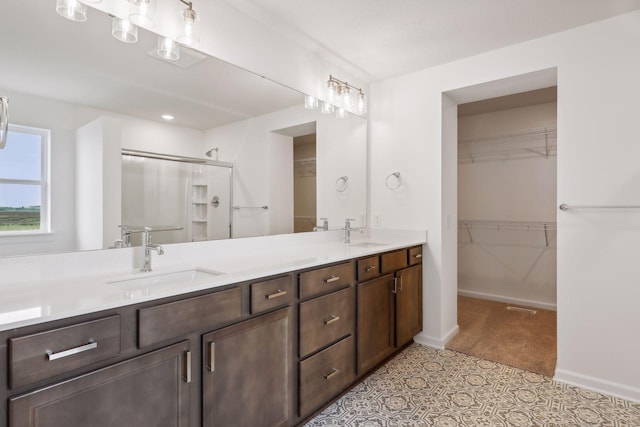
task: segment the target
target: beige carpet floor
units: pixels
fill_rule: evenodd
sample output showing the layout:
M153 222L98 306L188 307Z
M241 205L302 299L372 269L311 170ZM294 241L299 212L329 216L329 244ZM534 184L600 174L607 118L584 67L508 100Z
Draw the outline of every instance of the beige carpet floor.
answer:
M484 359L501 363L551 377L554 375L556 360L556 312L534 308L536 314L506 310L507 306L519 306L499 302L459 296L458 301L458 317L459 333L447 343L446 348Z

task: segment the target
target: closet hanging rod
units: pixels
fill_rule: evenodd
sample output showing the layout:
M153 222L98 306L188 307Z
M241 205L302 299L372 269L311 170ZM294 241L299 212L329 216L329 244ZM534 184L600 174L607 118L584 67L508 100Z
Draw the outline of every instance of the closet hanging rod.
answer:
M504 230L541 231L555 231L557 228L557 222L515 221L499 221L477 220L459 220L459 228L476 229L495 229L499 231Z
M640 205L568 205L564 203L559 206L559 210L566 211L572 209L640 209Z

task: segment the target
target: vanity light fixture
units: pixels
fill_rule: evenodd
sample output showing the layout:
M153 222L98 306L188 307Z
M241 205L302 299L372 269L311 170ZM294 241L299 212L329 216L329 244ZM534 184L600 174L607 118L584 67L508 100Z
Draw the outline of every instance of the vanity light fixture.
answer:
M199 19L197 14L193 7L192 2L184 0L178 0L188 7L181 12L182 21L182 34L177 39L178 42L189 47L196 47L199 43Z
M156 5L156 0L128 0L129 4L129 20L135 25L147 28L151 28L155 27L154 17Z
M365 114L367 110L367 106L366 97L361 88L358 88L349 84L348 82L342 81L330 75L328 82L327 80L328 93L328 97L330 101L339 105L346 110L353 111L358 114Z
M161 36L158 36L157 49L157 53L159 57L169 60L173 61L177 61L180 57L180 50L179 46L177 42L169 38Z
M56 0L56 12L63 17L72 21L78 22L82 22L86 21L87 17L87 8L85 4L81 3L77 0Z
M138 27L134 25L128 21L117 17L113 17L112 26L112 34L114 38L123 42L128 43L136 43L138 39Z

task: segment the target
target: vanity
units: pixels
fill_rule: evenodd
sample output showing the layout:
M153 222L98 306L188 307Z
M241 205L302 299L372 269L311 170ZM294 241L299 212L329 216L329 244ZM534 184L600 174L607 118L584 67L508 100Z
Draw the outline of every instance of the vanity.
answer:
M422 328L422 251L425 238L414 236L348 245L336 240L291 249L301 258L283 261L280 255L252 269L250 262L228 274L212 261L196 269L158 267L157 271L106 280L100 275L83 279L94 294L104 291L103 306L81 308L86 313L49 320L46 315L4 326L0 336L0 354L2 389L0 418L7 420L7 426L142 426L291 426L300 424L337 397L389 357L407 345ZM192 280L193 284L167 291L174 274L175 282ZM105 295L116 287L120 301L107 304L115 297ZM147 290L131 288L141 276ZM204 242L226 246L232 242ZM162 290L154 294L154 282ZM45 282L41 286L59 285Z

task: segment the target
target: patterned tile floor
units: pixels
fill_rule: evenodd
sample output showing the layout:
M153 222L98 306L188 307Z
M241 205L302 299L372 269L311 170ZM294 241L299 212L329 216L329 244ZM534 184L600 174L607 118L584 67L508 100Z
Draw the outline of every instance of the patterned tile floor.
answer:
M413 344L307 423L305 427L322 426L373 427L464 426L633 426L640 427L640 404L555 382L548 377L448 350L440 350Z

